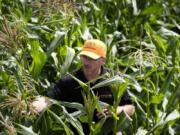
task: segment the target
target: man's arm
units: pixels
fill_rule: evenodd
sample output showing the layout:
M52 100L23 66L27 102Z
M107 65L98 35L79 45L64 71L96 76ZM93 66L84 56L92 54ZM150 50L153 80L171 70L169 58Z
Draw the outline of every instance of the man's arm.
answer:
M51 105L51 103L50 99L47 98L46 97L50 97L49 98L57 100L65 100L67 97L67 92L62 90L66 90L70 89L67 87L72 84L72 78L69 76L65 76L61 79L60 79L58 83L57 82L53 89L47 92L45 97L41 96L36 98L32 103L32 106L38 113L42 111L47 108L47 107Z
M49 99L45 97L41 96L39 96L31 103L33 104L31 104L33 108L34 108L37 113L40 113L41 112L49 106L51 105L51 103ZM59 83L55 85L54 89L51 89L53 90L47 92L46 96L53 99L59 100L61 91L60 92L59 85L61 83Z

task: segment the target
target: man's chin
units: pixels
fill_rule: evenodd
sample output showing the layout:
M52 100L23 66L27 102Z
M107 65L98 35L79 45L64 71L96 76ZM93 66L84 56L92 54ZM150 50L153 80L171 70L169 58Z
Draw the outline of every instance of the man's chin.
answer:
M85 72L88 73L92 73L90 69L85 69Z
M90 67L86 67L88 68L84 68L84 71L89 74L92 74L92 71Z
M91 67L89 66L84 66L84 69L87 71L91 69Z

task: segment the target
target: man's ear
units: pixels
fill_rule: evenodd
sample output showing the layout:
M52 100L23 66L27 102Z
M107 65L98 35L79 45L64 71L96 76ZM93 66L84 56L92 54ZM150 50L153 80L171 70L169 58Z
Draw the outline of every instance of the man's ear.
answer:
M106 62L106 58L101 58L102 64L103 66Z

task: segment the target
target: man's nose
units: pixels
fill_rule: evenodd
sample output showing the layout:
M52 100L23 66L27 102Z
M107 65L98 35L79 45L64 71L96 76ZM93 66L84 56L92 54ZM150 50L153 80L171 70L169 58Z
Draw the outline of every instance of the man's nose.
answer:
M90 65L90 60L86 59L84 59L84 64L88 65L89 63Z

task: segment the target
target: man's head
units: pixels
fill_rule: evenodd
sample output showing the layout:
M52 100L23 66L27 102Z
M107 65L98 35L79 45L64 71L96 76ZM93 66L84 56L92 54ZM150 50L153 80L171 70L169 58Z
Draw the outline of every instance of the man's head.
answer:
M101 41L97 39L89 39L91 40L86 40L82 49L80 53L80 55L84 55L91 58L96 60L100 58L100 57L105 58L106 58L106 52L107 48L105 44Z
M90 76L97 76L100 72L101 66L105 64L106 58L106 50L107 50L106 46L102 41L95 39L89 39L91 40L86 40L82 49L80 53L81 58L83 65L83 70L85 74L89 77Z

